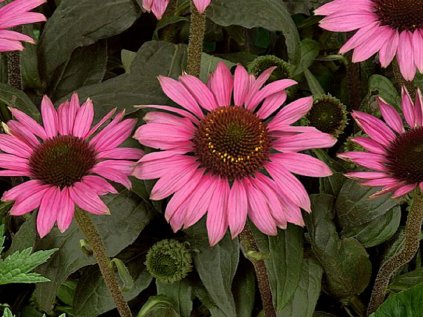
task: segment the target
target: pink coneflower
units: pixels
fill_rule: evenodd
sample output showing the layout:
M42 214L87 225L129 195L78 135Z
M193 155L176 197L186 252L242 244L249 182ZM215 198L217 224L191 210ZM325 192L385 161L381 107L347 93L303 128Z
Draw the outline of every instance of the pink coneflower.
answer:
M171 0L141 0L142 2L143 7L146 11L151 12L155 15L157 19L161 19L163 16L170 1ZM193 2L196 8L200 13L204 13L211 1L212 0L193 0Z
M149 112L144 118L147 123L136 131L135 136L143 145L163 150L144 155L133 174L140 179L159 179L152 190L151 199L160 200L173 194L166 208L165 216L175 231L192 226L207 213L207 226L210 244L215 245L224 235L228 226L234 238L243 230L248 216L261 231L270 235L277 235L277 227L286 228L288 222L303 226L301 208L310 212L310 200L305 188L292 173L309 176L327 176L332 173L324 163L308 155L296 153L307 149L329 147L335 143L335 138L312 127L290 126L309 111L312 105L312 97L302 98L285 106L281 111L277 112L288 96L284 90L297 83L289 79L278 80L262 87L276 67L269 68L256 78L238 64L234 77L224 63L220 63L206 85L197 78L190 75L182 75L178 81L167 77L159 77L161 87L167 96L182 107L149 105L142 108L155 108L173 113Z
M363 147L367 152L354 151L340 154L340 158L349 160L373 171L348 173L347 176L361 181L363 185L379 187L383 187L381 191L377 192L375 196L389 192L393 192L393 197L396 198L407 194L419 186L423 190L423 97L418 89L415 104L404 87L402 93L402 110L406 121L409 127L405 129L400 116L394 108L379 97L379 104L382 115L386 123L371 115L357 111L353 113L354 119L369 137L357 137L352 140Z
M99 133L95 132L113 116L115 110L111 111L92 128L94 115L93 104L90 99L80 106L78 97L75 93L69 102L63 102L56 111L48 96L43 98L41 109L43 126L18 109L12 108L11 111L16 120L10 120L7 125L8 134L0 134L0 148L4 153L0 153L0 176L28 176L30 180L16 186L3 194L2 201L16 201L10 211L10 215L19 216L38 208L37 225L38 232L42 238L51 230L57 220L59 230L63 232L70 226L74 213L75 205L88 212L98 215L109 214L109 209L98 196L117 192L106 179L119 183L129 188L131 183L128 177L131 173L134 165L133 160L141 159L142 151L138 149L126 148L118 148L130 135L135 125L135 120L131 119L122 120L125 112L118 113Z
M29 11L35 8L46 2L48 0L15 0L0 7L0 52L23 50L23 46L21 42L25 42L34 43L33 39L26 35L6 29L13 27L26 24L44 21L46 20L45 16L39 13ZM4 2L4 0L0 0L0 2Z
M341 49L341 54L353 49L353 62L361 62L369 58L376 53L379 53L379 59L382 66L387 67L396 55L402 76L407 80L413 80L417 69L423 73L423 5L421 0L335 0L317 9L314 14L326 16L320 23L321 28L336 32L346 32L358 30L356 34L349 39Z

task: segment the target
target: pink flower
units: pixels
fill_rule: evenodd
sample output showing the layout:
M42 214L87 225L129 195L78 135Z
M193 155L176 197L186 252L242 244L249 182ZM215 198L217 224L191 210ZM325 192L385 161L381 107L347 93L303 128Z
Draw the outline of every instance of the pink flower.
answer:
M170 1L171 0L142 0L142 4L144 9L149 12L153 12L157 19L161 19L163 16ZM204 13L207 8L210 4L211 0L193 0L193 2L196 8L200 13Z
M147 123L136 130L135 137L143 145L162 150L145 155L134 171L134 175L141 179L159 179L152 190L151 199L158 200L173 195L166 208L165 216L175 231L192 226L207 213L207 226L210 244L214 245L223 238L228 226L234 238L243 230L248 216L261 231L269 235L277 235L277 227L286 228L288 222L303 226L301 208L310 212L310 200L305 188L293 174L312 176L327 176L332 174L325 164L313 157L297 152L309 149L329 147L337 141L331 136L312 127L290 126L308 112L312 105L312 97L307 97L294 101L278 111L287 98L285 89L297 83L289 79L278 80L264 86L275 67L269 68L256 78L238 64L234 77L224 63L220 63L206 85L197 78L186 74L180 77L178 81L167 77L159 77L161 86L165 94L182 108L170 106L150 105L141 107L161 109L168 112L155 111L148 113L144 119Z
M18 216L28 213L39 207L37 219L37 230L42 238L49 233L56 221L60 231L64 232L71 224L74 213L75 205L88 212L98 215L109 214L109 209L98 196L117 192L106 179L119 183L130 189L131 183L129 178L134 166L133 160L139 160L143 153L140 149L118 148L130 135L135 125L135 119L122 120L125 112L118 113L100 132L96 133L113 115L115 110L111 111L93 127L94 111L91 99L80 105L77 93L69 100L60 105L56 111L49 98L45 96L42 101L41 110L43 126L18 109L12 108L11 111L16 120L10 120L7 124L8 134L0 134L0 148L4 153L0 153L0 176L28 176L30 180L16 186L3 194L2 201L15 201L10 211L11 215Z
M423 99L420 90L417 91L416 100L414 104L405 88L402 88L402 111L409 128L404 127L400 114L393 107L379 97L379 104L381 113L385 122L371 115L357 111L353 113L354 119L369 137L357 137L352 140L364 148L366 152L355 151L339 154L340 158L351 161L366 168L371 171L349 173L345 176L361 181L364 186L382 187L382 190L373 195L377 196L389 192L393 192L393 197L397 198L407 194L419 186L423 190Z
M48 0L15 0L0 7L0 52L23 50L23 46L21 42L25 42L34 43L33 39L26 35L6 29L13 27L26 24L44 21L46 21L45 16L39 13L29 11L45 3ZM4 2L4 0L0 0L0 2Z
M379 59L382 66L387 67L396 55L402 76L407 80L413 80L417 69L423 73L423 6L420 0L335 0L322 6L315 11L316 15L326 16L320 23L321 27L327 30L337 32L348 32L358 30L345 44L340 50L340 54L354 49L353 62L361 62L369 58L376 53L379 53Z

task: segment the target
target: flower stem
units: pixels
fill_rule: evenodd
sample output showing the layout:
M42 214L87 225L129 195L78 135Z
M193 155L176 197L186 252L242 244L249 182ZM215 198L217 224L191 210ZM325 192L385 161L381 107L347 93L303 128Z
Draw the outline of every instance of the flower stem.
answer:
M375 311L383 302L388 289L389 282L394 273L401 267L409 262L414 256L418 250L420 245L420 235L423 218L423 198L420 192L416 190L412 205L408 215L405 230L405 241L404 246L400 253L396 254L383 263L378 272L372 292L369 305L367 311L368 315Z
M95 256L106 285L110 292L121 317L132 317L131 311L127 303L124 298L114 272L113 272L111 263L108 257L102 240L93 223L88 215L84 211L77 209L75 214L75 218L78 224L80 229L85 236L92 249Z
M358 63L354 63L350 62L346 67L347 67L347 80L349 91L349 99L352 109L357 110L360 108L361 102L361 91L360 70L360 66Z
M201 63L201 58L206 25L206 15L199 13L194 4L191 2L191 16L190 31L188 49L188 53L187 70L188 74L198 77L200 75Z
M258 260L248 256L249 252L259 253L260 251L257 244L252 232L247 223L244 229L240 235L240 239L241 245L244 251L248 258L252 263L254 267L256 274L259 289L263 306L264 312L265 317L276 317L275 309L273 305L272 296L270 285L266 269L264 260Z
M20 52L18 51L14 51L7 53L7 66L8 84L13 87L18 89L21 90L23 89L21 73L21 65ZM22 33L22 26L18 26L12 29L17 32Z

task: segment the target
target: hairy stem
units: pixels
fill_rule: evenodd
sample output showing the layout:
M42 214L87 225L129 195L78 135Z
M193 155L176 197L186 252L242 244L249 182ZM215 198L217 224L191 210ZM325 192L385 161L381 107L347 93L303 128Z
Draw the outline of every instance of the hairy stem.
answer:
M354 63L350 62L347 66L347 76L349 92L349 99L352 109L357 110L360 108L361 102L361 91L360 70L360 66L358 63Z
M108 257L102 240L89 216L84 211L77 209L75 215L75 217L80 229L85 236L93 251L106 285L110 292L121 317L132 317L131 311L127 303L124 298L114 272L113 272L111 263Z
M7 54L7 64L8 84L11 86L20 90L23 90L21 72L21 67L20 52L18 51L13 51L8 53ZM12 29L15 31L21 33L22 31L22 26L19 26Z
M188 49L188 53L187 70L188 74L198 77L200 75L201 63L201 58L206 25L206 18L205 14L199 13L194 4L191 2L191 18L189 40Z
M240 241L245 253L253 265L255 270L259 289L264 311L265 317L276 317L275 309L273 305L272 296L270 285L266 269L264 260L258 260L248 256L249 252L259 253L260 251L253 235L247 223L245 227L240 236Z
M372 292L369 305L367 311L368 315L375 311L383 302L387 292L389 283L391 278L396 271L411 260L419 249L421 228L423 220L423 198L420 192L416 190L413 202L407 218L405 229L405 241L404 246L400 253L396 254L383 263L378 272Z

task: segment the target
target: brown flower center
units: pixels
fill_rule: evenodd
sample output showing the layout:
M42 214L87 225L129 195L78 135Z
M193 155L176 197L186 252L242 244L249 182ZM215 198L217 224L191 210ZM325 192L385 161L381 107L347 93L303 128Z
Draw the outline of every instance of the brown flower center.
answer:
M231 179L241 178L253 174L263 166L265 160L267 160L271 144L271 139L267 130L266 124L253 113L241 107L229 106L231 107L220 107L209 113L201 122L193 141L195 146L195 154L202 165L210 172L217 175Z
M39 180L45 184L54 185L62 188L68 186L70 186L76 182L80 181L83 176L87 175L90 170L96 163L96 151L84 140L80 138L72 136L57 136L46 141L37 147L30 158L29 163L32 177Z
M387 161L386 165L391 174L397 179L404 181L409 184L414 183L418 183L423 181L423 127L419 127L412 129L407 132L400 135L393 141L387 150Z
M404 30L412 31L423 28L423 4L422 0L373 0L375 5L376 13L383 25L387 25L391 27L400 31L406 31Z

